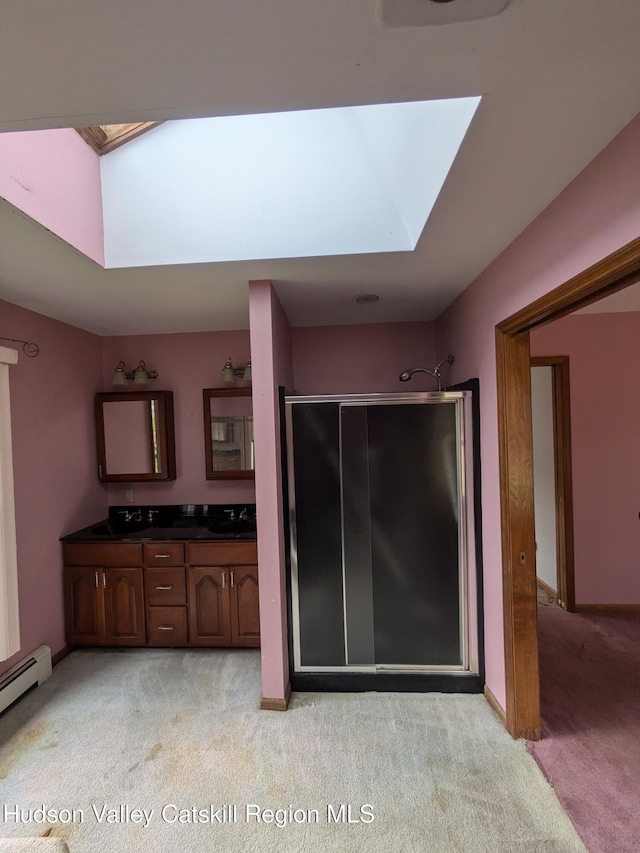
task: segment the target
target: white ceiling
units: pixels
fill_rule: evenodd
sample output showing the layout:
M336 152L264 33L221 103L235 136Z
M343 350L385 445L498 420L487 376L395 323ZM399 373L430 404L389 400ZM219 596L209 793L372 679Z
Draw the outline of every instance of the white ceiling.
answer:
M57 0L5 0L0 35L0 131L330 107L475 95L484 96L415 252L112 270L101 269L2 201L0 205L0 297L104 335L247 327L247 279L272 278L294 325L433 319L507 246L640 110L640 8L636 0L514 0L499 17L438 27L388 28L380 25L376 0L215 0ZM382 298L373 305L356 305L351 298L362 292L376 292Z

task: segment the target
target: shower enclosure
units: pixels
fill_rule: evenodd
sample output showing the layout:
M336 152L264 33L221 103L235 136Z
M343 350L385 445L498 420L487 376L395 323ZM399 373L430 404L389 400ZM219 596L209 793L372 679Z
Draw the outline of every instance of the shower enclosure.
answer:
M290 547L290 615L293 688L354 689L481 690L478 602L474 531L471 393L467 391L444 392L285 398Z

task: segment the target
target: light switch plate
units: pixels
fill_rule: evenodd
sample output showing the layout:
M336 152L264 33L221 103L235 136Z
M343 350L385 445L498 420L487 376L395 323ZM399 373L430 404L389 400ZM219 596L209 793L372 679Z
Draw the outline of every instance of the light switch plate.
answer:
M125 503L133 503L134 499L134 491L132 488L128 488L124 490L124 499Z

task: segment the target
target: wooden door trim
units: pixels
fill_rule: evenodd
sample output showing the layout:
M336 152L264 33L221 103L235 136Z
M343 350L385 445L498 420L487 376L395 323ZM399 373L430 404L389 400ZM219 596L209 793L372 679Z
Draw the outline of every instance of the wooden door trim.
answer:
M530 370L529 330L557 319L640 280L640 236L496 325L496 350L499 456L505 652L506 716L507 730L515 737L539 738L540 730L540 705L537 648L537 605L536 601Z
M575 610L574 538L573 517L573 503L571 447L570 380L570 356L541 356L531 358L531 366L551 367L552 375L555 490L556 499L557 571L557 597L570 613Z

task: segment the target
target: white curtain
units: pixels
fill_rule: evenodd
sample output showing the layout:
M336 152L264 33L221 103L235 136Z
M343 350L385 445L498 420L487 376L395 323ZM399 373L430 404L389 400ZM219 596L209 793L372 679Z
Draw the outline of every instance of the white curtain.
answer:
M17 364L18 358L18 351L0 346L0 660L5 660L20 650L17 563L13 472L9 379L9 366Z

